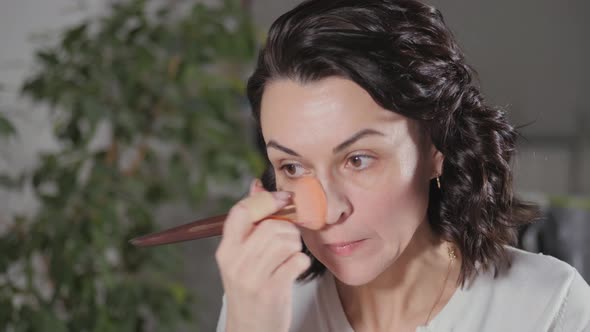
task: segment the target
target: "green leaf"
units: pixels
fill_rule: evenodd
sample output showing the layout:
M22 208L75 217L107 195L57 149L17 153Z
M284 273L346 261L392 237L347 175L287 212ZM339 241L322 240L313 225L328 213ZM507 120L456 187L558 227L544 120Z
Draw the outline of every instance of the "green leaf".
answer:
M35 55L38 61L40 61L42 65L46 65L44 66L51 67L57 65L59 60L58 59L58 55L54 52L50 50L39 50Z
M0 136L8 137L9 136L16 135L16 130L12 123L1 114L0 115Z
M3 174L0 174L0 187L5 187L3 188L13 190L22 188L24 184L25 179L25 175L14 177Z
M32 325L34 331L41 331L64 332L68 332L66 325L58 318L54 312L41 308L41 309L32 313Z
M11 322L14 311L12 304L12 300L9 293L3 289L7 288L0 288L0 330L7 331L7 324Z
M181 305L185 304L186 301L188 296L187 289L183 285L176 283L173 283L169 284L169 289L173 297L177 304Z
M189 190L190 194L186 196L190 199L189 204L193 205L197 205L202 203L205 199L208 192L208 188L206 175L201 175L198 180L195 184L190 185Z
M67 30L64 35L62 40L61 45L64 49L71 51L75 51L74 48L79 42L85 38L85 36L88 24L84 22Z

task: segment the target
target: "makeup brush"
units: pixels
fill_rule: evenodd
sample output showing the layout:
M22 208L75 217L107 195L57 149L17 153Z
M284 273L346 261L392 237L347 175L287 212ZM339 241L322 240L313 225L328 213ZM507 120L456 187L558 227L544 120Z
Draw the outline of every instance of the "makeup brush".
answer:
M326 221L327 206L325 193L319 181L314 177L304 177L297 180L295 185L293 198L294 204L286 206L277 212L262 219L279 219L295 223L299 225L313 230L317 230L323 227ZM222 235L223 225L228 214L226 213L219 215L210 217L132 239L130 243L139 247L147 247L174 243Z

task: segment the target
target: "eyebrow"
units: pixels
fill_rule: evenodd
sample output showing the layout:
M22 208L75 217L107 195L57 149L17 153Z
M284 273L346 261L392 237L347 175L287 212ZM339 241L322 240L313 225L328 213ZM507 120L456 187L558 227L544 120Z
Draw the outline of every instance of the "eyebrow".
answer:
M363 129L341 143L332 150L334 154L339 152L343 150L362 138L375 135L380 136L386 136L383 133L373 129ZM299 154L293 150L282 145L271 139L266 145L267 148L274 148L293 156L300 157L300 154Z

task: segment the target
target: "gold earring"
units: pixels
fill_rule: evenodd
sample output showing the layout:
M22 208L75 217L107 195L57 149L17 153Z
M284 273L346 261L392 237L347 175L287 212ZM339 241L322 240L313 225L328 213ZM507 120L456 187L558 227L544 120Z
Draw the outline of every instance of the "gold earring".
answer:
M440 177L438 176L437 175L436 180L438 189L441 189Z
M452 246L450 246L446 249L448 249L448 253L449 259L450 259L452 263L456 258L457 257L454 249Z

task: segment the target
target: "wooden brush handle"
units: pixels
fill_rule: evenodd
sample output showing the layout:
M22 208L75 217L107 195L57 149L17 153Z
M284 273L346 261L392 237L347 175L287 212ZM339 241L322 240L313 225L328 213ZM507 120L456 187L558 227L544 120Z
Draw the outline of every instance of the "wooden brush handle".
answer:
M223 226L228 214L223 214L202 219L178 226L132 239L130 243L138 247L148 247L199 239L222 235ZM284 208L276 213L269 216L264 219L279 219L293 222L295 211L295 207L291 205Z

